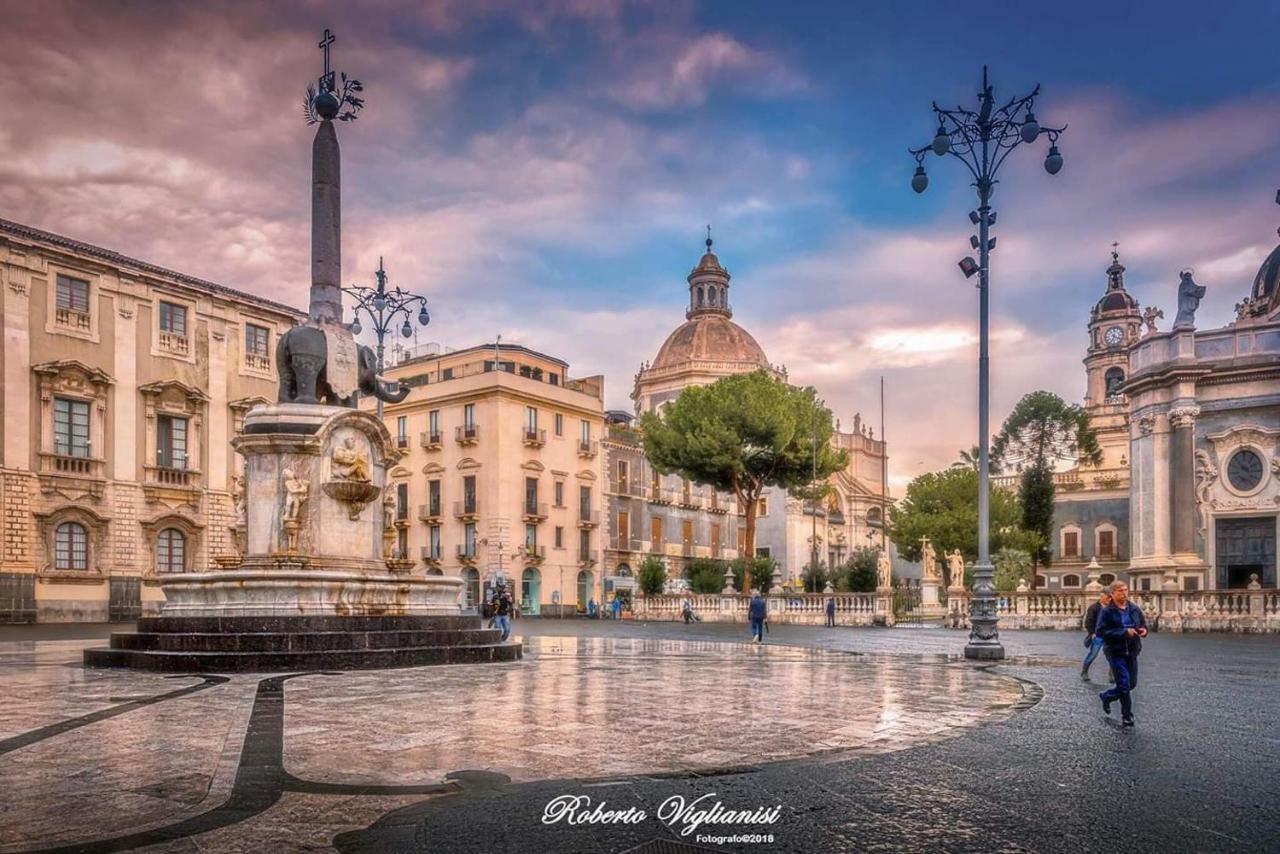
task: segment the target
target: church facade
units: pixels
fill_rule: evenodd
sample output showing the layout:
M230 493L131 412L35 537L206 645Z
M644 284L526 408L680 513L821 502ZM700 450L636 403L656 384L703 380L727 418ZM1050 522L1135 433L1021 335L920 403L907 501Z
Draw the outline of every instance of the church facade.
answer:
M618 413L605 443L607 518L606 571L626 577L646 554L660 554L667 563L669 575L678 576L692 559L700 557L732 559L741 555L745 545L745 521L734 497L654 471L645 460L639 434L628 427L626 413ZM858 546L881 545L887 503L885 446L855 416L855 430L834 432L832 444L849 451L849 465L829 478L834 491L823 505L815 508L776 489L767 489L757 509L756 552L778 561L783 582L798 580L812 553L831 563L843 562ZM684 322L667 337L652 362L643 364L635 379L632 397L637 415L660 410L689 386L706 385L727 376L762 370L786 382L786 368L772 365L752 335L732 320L729 271L722 265L708 237L706 251L687 278L689 296Z
M1177 313L1168 332L1156 328L1164 313L1151 307L1142 312L1123 287L1123 268L1115 257L1108 271L1108 290L1091 315L1086 405L1104 451L1104 463L1059 474L1053 566L1040 579L1048 589L1068 589L1089 581L1084 566L1096 555L1106 575L1126 577L1137 590L1274 588L1277 584L1276 541L1280 509L1280 250L1278 246L1264 261L1233 322L1218 328L1197 330L1194 318L1205 289L1185 270L1177 287Z

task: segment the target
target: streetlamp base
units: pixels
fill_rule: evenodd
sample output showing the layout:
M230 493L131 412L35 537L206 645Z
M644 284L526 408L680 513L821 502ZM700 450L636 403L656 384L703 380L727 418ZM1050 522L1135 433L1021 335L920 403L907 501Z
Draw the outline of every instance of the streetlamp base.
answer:
M964 648L964 654L967 659L987 661L1003 660L1005 656L1005 651L1002 645L997 641L972 641Z

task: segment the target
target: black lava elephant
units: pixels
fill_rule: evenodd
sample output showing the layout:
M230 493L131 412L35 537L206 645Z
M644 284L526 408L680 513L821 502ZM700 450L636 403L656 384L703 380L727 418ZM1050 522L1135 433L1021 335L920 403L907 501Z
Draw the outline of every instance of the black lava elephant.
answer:
M276 360L280 380L279 401L312 404L322 403L335 406L356 407L360 391L389 403L401 402L408 394L411 388L401 382L396 390L389 390L377 377L376 356L368 346L358 345L358 381L359 391L346 398L338 396L329 385L326 374L327 346L325 332L314 326L300 324L279 337L276 352Z

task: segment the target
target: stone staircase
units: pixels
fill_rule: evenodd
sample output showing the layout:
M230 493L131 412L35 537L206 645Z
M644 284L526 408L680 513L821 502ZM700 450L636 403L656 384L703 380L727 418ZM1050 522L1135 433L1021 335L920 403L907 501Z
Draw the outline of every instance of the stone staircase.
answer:
M91 667L118 667L163 672L250 672L375 669L446 664L507 662L522 659L522 644L500 642L501 631L483 628L481 617L472 615L442 616L306 616L154 617L139 619L136 632L112 633L109 648L84 650L84 664Z

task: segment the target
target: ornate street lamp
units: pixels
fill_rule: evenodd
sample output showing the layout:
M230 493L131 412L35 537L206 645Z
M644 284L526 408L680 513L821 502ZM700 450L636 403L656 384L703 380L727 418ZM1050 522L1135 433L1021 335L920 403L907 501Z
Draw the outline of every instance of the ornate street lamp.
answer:
M1005 653L999 639L994 570L990 559L989 370L989 258L996 241L988 232L997 219L989 204L999 167L1014 149L1044 136L1051 144L1043 166L1050 175L1058 174L1064 162L1056 143L1065 127L1041 126L1032 110L1040 85L1027 96L1015 98L997 108L985 65L978 112L959 107L948 111L933 104L939 127L930 144L910 151L918 163L910 185L916 193L923 193L929 182L923 164L929 152L941 157L948 154L963 162L974 179L980 207L968 217L980 230L970 241L980 258L967 257L958 263L966 278L979 274L978 284L980 305L978 555L974 568L974 589L970 607L971 634L964 653L969 659L1002 659Z
M418 324L425 326L430 322L426 299L397 287L393 290L387 290L387 277L381 256L376 274L377 288L353 285L342 289L343 293L350 295L356 302L353 312L353 320L349 327L353 335L359 335L363 329L359 319L362 311L370 321L377 341L377 364L376 371L379 377L384 369L385 338L402 315L403 321L399 331L405 339L413 335L413 329L410 320L416 308ZM377 417L381 420L383 412L383 402L380 398L377 402Z

